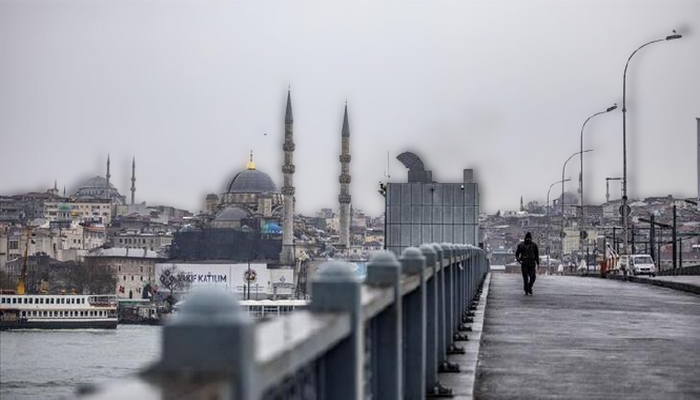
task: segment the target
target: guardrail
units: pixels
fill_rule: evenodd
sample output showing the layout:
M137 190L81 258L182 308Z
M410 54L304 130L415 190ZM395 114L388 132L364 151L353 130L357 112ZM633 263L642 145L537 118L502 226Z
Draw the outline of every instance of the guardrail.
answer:
M97 387L83 391L83 395L97 399L120 398L160 399L167 398L302 399L357 399L362 398L423 399L427 396L450 396L450 389L444 388L438 379L438 372L456 372L460 367L448 361L447 354L465 352L455 342L466 340L474 300L478 295L489 266L484 251L473 246L445 244L406 248L399 260L389 251L377 252L368 263L365 283L358 281L350 266L342 261L330 261L322 266L318 276L312 282L312 299L308 311L300 311L255 325L228 294L212 291L194 292L181 310L163 329L162 354L160 360L143 371L138 378L103 388Z
M700 275L700 265L693 265L695 266L690 266L679 268L672 269L674 268L659 270L658 275L666 276L685 275Z

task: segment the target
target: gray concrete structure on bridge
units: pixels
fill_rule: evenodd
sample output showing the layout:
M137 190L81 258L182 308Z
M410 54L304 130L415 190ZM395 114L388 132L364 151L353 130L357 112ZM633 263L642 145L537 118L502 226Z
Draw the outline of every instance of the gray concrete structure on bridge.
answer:
M487 302L474 396L478 399L529 399L534 398L599 399L622 398L635 399L700 398L700 358L697 351L700 347L700 296L655 286L600 279L586 279L570 276L539 276L534 287L534 296L523 296L520 275L492 274Z

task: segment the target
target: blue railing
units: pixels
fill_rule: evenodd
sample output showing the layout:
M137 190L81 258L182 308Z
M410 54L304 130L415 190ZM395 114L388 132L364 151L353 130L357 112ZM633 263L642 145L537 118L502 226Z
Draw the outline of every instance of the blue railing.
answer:
M312 299L309 309L255 324L226 293L206 291L194 292L178 314L164 327L161 359L141 373L140 377L111 386L83 391L85 396L97 398L153 398L318 399L357 399L362 398L423 399L428 395L450 395L438 380L438 373L458 370L459 366L447 361L447 354L465 352L455 342L467 340L472 303L478 296L489 266L484 251L473 246L444 244L428 244L404 250L399 260L389 251L378 252L370 259L364 284L359 281L348 264L334 260L322 266L318 275L312 282Z

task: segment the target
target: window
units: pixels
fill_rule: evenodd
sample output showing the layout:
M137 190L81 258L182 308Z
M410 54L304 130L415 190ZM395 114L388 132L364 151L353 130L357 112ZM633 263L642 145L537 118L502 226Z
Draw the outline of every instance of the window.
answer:
M16 298L12 298L12 304L16 304L16 300L18 300Z
M33 304L33 298L29 298L28 301L29 299L29 304Z
M21 315L22 317L26 317L27 315L26 316L26 311L22 311Z
M134 275L131 275L131 281L134 281Z
M26 304L27 304L28 300L26 297L23 299L23 303Z
M124 281L126 281L126 275L124 275L123 278Z
M0 298L0 304L4 304L5 302L5 298Z

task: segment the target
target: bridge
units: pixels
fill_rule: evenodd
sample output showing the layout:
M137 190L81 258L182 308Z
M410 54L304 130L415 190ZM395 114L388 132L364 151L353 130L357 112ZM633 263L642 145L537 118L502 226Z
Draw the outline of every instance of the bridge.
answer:
M194 292L180 313L163 329L161 360L145 368L139 376L116 384L84 388L80 393L83 398L198 399L226 398L245 399L348 399L371 398L389 399L456 398L460 399L541 398L700 398L700 357L700 298L697 294L634 282L574 276L539 276L532 296L523 296L520 275L489 273L484 250L470 245L427 244L405 249L399 259L391 252L378 252L368 263L366 280L360 283L348 265L337 260L325 264L313 282L310 309L256 324L225 293ZM672 288L675 281L700 288L699 276L654 278Z

